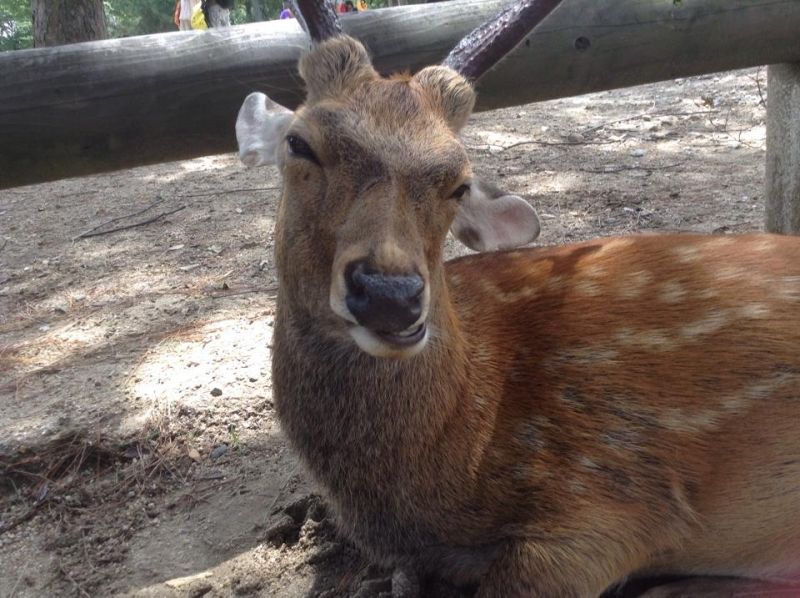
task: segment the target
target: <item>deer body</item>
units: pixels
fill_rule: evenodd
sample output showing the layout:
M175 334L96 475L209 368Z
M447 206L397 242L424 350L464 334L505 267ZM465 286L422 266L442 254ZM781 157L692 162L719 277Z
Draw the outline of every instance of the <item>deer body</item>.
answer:
M523 586L519 595L592 596L628 574L644 571L786 578L800 572L800 434L796 433L800 406L800 243L795 239L756 235L742 238L677 236L601 240L565 248L476 255L447 264L446 282L451 298L436 316L437 339L429 354L391 362L327 341L282 305L276 324L274 385L279 413L288 433L337 507L345 530L382 562L408 562L450 573L459 582L477 582L507 547L518 540L542 556L536 574L540 595ZM511 595L511 579L504 577L487 595Z
M448 227L472 247L487 249L525 244L539 227L521 198L481 194L457 135L475 101L470 84L446 67L430 67L411 77L384 79L375 73L362 46L348 37L338 37L319 44L301 62L301 74L308 85L308 102L293 115L280 107L268 127L270 108L262 97L247 98L237 125L241 151L249 162L276 160L285 181L274 233L280 286L273 352L273 383L277 411L285 431L335 506L343 530L379 562L439 573L461 584L480 584L479 596L597 596L610 585L640 571L787 579L800 573L800 352L800 240L766 235L738 237L666 236L599 240L566 247L485 253L443 264L442 247Z

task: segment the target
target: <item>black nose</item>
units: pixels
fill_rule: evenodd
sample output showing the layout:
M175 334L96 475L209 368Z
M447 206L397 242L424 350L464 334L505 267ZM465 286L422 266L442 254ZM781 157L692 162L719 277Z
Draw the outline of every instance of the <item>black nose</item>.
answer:
M348 292L346 299L347 307L360 324L375 331L393 333L402 332L417 322L422 312L422 294L424 287L424 280L416 273L405 275L388 275L371 268L364 259L349 263L344 274Z

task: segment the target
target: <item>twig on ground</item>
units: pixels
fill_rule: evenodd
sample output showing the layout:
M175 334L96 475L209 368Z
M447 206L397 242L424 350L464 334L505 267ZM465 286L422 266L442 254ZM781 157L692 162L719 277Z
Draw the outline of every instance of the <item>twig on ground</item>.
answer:
M622 166L612 169L578 169L582 172L601 174L614 174L626 171L639 170L652 171L672 169L685 164L685 162L681 162L663 166L646 166L642 165Z
M225 474L215 474L213 475L206 476L200 477L195 479L195 481L208 481L221 480L225 478Z
M752 127L737 130L735 136L728 128L728 123L733 109L729 109L725 116L725 119L723 125L718 125L711 116L708 117L708 121L714 129L714 133L718 133L742 145L751 149L760 149L760 147L742 140L742 134L747 131L752 130Z
M767 109L767 100L764 95L760 79L761 72L763 67L759 67L754 78L757 88L758 93L760 98L760 105Z
M180 211L186 208L186 205L182 205L175 209L160 213L153 217L146 220L102 231L92 232L93 231L88 231L77 236L76 239L86 238L99 236L143 226L159 220L164 217ZM95 229L100 227L95 227Z
M24 570L20 572L14 585L11 589L8 595L8 598L13 598L13 596L15 596L17 590L25 575L25 571Z
M703 111L676 112L654 113L647 112L637 115L616 120L600 124L586 129L582 131L582 136L596 131L603 128L624 122L641 119L646 116L655 117L682 116L705 115L716 113L719 111L713 110L710 111L707 110Z
M43 505L48 501L43 500L36 503L26 511L26 512L0 527L0 535L4 534L29 521L34 517Z
M156 200L146 207L136 212L122 216L116 217L102 223L86 231L77 237L75 238L82 238L95 231L110 224L139 215L150 210L164 201L162 197L158 196Z
M211 196L238 192L261 191L271 191L278 190L282 187L256 187L254 188L241 188L199 193L188 194L184 194L177 196L181 198L202 197L207 196Z
M244 290L227 292L212 293L207 296L212 299L216 299L248 294L255 293L259 293L274 292L278 290L278 285L268 287L252 288Z
M576 146L599 145L607 145L616 143L620 143L625 140L619 140L597 141L571 141L555 142L531 140L519 142L506 146L499 146L497 153L503 152L518 147L526 145L553 146ZM485 149L489 150L493 147L490 143L483 146L474 146L469 149L476 150Z
M79 594L81 596L87 598L91 598L91 595L67 572L62 563L59 563L58 570L66 579L72 583L75 589Z

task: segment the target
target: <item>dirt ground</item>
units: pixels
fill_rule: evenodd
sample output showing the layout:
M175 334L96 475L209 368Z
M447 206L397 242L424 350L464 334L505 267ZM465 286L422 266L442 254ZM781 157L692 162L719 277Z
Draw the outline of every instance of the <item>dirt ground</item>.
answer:
M271 401L270 346L277 285L272 256L272 228L280 181L274 168L246 170L231 154L0 192L0 597L77 596L379 596L391 587L385 573L364 561L353 547L339 541L324 508L280 431ZM764 71L751 70L689 79L475 115L464 135L477 172L529 198L541 216L543 231L538 244L560 244L594 236L667 231L741 232L762 228L765 134ZM79 236L152 219L150 223L97 236ZM430 596L459 596L453 589L434 587Z

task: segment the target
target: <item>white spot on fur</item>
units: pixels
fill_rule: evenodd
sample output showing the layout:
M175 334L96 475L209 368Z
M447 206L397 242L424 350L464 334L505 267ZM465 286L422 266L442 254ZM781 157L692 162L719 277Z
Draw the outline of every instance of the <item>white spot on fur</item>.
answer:
M685 288L679 283L675 281L668 281L661 285L659 297L662 302L673 304L678 303L685 299L687 292Z
M624 238L619 239L614 239L603 244L599 250L593 255L600 256L611 252L623 250L634 243L634 239Z
M767 239L760 239L752 244L752 249L756 251L762 252L766 252L773 251L776 247L775 243L771 240Z
M644 291L646 287L652 283L654 276L649 272L641 270L627 274L619 284L618 291L619 297L625 299L634 299L639 297Z
M585 495L589 493L589 488L584 482L582 478L578 476L573 476L568 482L568 488L571 493L579 495Z
M506 293L496 290L496 297L498 301L508 304L510 303L514 303L534 297L537 293L538 289L531 287L525 287L520 290Z
M515 428L514 435L517 441L525 447L532 450L542 450L545 446L544 436L540 427L533 422L523 421Z
M674 431L684 433L694 433L713 428L717 425L719 418L719 413L711 409L693 410L684 410L677 408L665 409L659 416L658 419L659 424L665 428Z
M576 293L580 295L588 296L592 297L597 296L601 294L601 289L599 285L593 282L586 280L580 280L575 282L573 288Z
M672 248L671 253L680 261L684 263L692 263L700 259L700 252L698 247L690 245L680 245Z
M697 293L697 298L704 300L711 300L717 298L719 294L718 291L710 287Z
M780 298L792 301L800 301L800 276L787 276L780 279L778 286L778 294Z
M705 243L704 248L714 250L730 246L735 243L735 239L731 237L727 236L719 236L713 238Z
M587 278L605 278L608 273L607 269L603 266L598 264L590 265L585 267L580 271L580 275Z
M634 331L629 328L622 328L617 332L616 337L620 344L659 351L671 350L675 348L675 343L668 333L662 330L648 330Z
M715 333L724 327L728 323L729 319L728 314L723 311L714 311L709 313L704 317L694 322L681 327L681 334L684 338L691 339Z
M727 266L718 269L715 274L716 278L723 281L732 280L736 281L747 280L751 280L752 278L747 270L738 266Z
M762 319L768 317L770 314L770 309L765 305L761 303L750 303L738 308L738 313L742 318L755 319Z

